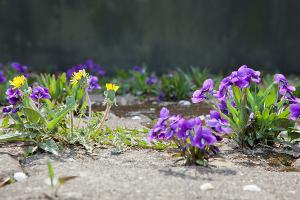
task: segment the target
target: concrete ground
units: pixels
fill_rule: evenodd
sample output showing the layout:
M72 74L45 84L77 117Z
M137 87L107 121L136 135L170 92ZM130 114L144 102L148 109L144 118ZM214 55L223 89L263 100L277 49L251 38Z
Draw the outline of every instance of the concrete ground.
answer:
M11 144L0 144L0 200L35 199L108 199L116 200L122 199L147 199L151 200L160 199L206 199L267 200L298 200L300 195L300 172L280 172L280 166L275 161L285 159L284 157L271 156L272 160L262 158L263 152L259 156L251 154L247 155L239 153L229 145L222 147L224 153L222 158L212 159L209 167L185 167L182 162L175 163L176 159L171 152L140 149L130 149L121 154L115 154L112 147L100 146L94 150L92 154L88 154L82 149L78 147L67 148L58 158L43 152L22 160L22 143L13 143ZM47 163L48 159L52 160L54 166L55 174L59 176L78 176L68 182L60 188L55 196L49 185ZM132 128L144 128L141 124L150 123L147 118L136 119L121 118L111 115L109 123L112 129L117 124ZM1 187L1 183L5 181L7 177L13 177L15 172L22 172L29 176L25 180ZM270 163L276 164L277 168L271 167ZM248 185L248 189L243 188Z
M207 168L199 167L188 167L178 164L174 164L174 160L169 153L150 150L131 150L119 155L111 155L111 149L98 149L94 155L88 156L82 152L70 151L58 158L51 157L54 165L55 173L60 176L79 176L68 182L58 190L58 197L54 197L47 182L48 176L47 166L48 154L39 154L23 161L22 166L23 171L29 176L25 181L8 185L0 189L0 199L117 199L201 199L235 199L239 200L243 199L257 199L282 200L287 199L294 200L299 199L300 191L300 173L294 172L278 172L266 171L259 168L243 167L236 165L214 166L214 164ZM244 191L243 187L247 185L255 185L262 191ZM210 183L213 186L208 190L201 190L201 186L206 183ZM21 169L15 166L15 171Z

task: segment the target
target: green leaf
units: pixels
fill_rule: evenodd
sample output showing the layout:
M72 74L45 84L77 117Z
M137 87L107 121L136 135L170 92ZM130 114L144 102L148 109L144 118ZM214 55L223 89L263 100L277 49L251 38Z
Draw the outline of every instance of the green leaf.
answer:
M257 108L256 103L256 102L252 94L249 89L245 90L247 91L247 99L250 104L251 108L255 113L256 110L256 106Z
M229 112L232 116L234 121L235 121L235 123L239 125L238 112L236 109L236 108L233 107L229 101L226 101L227 107Z
M27 146L29 147L25 149L27 150L25 150L23 155L26 157L28 157L32 155L33 155L34 151L35 153L38 147L36 146Z
M19 124L23 124L23 122L19 115L17 114L19 113L12 113L8 115L15 121L15 122Z
M251 136L247 138L247 141L250 146L253 146L254 144L254 138L252 138Z
M44 117L37 111L33 109L29 108L23 108L24 113L28 121L33 124L40 124L44 126L48 125L47 124L47 123Z
M47 140L46 140L42 143L39 144L39 147L44 150L48 152L55 154L53 155L58 155L59 153L59 149L57 145L54 140L50 139L49 139Z
M269 95L264 99L264 103L266 107L268 107L275 104L275 103L277 99L275 98L277 98L275 94L275 91L273 90L271 91L270 91Z
M278 116L279 119L286 118L288 118L290 114L290 112L289 108L285 108L287 109L283 110L283 112L281 112Z
M197 159L196 162L197 165L202 166L207 166L208 163L207 160L203 159Z
M1 135L0 136L0 142L16 141L30 141L29 137L28 139L29 134L27 133L13 132L15 133L9 133Z
M269 111L266 107L263 111L262 116L264 120L268 119L269 115Z
M231 89L233 89L233 93L234 101L235 102L237 107L238 107L240 103L241 95L240 89L236 86Z
M55 176L52 162L49 160L48 160L47 164L48 168L49 178L50 178L51 188L54 189L54 180Z
M9 123L10 117L8 114L7 117L6 115L2 122L2 127L8 127Z
M76 101L74 96L67 96L66 99L66 104L69 105L75 103L75 101Z
M49 130L53 130L57 124L58 123L74 108L75 104L75 98L73 97L67 97L67 107L63 109L63 110L58 113L57 113L55 118L49 122L48 121L48 125L47 125Z
M58 182L60 186L64 184L69 181L74 179L78 177L76 176L62 176L64 177L59 177L58 180Z
M274 83L273 83L265 90L264 91L260 97L261 101L260 99L259 105L262 105L264 103L265 99L270 93L273 88L274 90L273 86L274 88ZM262 91L261 89L260 91Z
M54 100L52 103L52 101L48 99L44 99L44 101L46 104L46 106L45 107L49 109L47 109L48 111L51 107L51 109L55 108L55 105L56 107Z

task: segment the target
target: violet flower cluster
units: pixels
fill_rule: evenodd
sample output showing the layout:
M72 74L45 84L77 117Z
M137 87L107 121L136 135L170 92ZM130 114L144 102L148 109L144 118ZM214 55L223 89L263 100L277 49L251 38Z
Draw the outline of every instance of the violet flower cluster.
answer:
M28 67L27 65L23 65L20 63L16 62L12 62L11 65L13 69L19 73L24 75L24 76L28 78L30 75L28 72Z
M85 63L85 64L87 67L88 71L92 74L98 75L98 76L102 77L106 75L106 71L98 64L95 63L92 59L88 59Z
M217 141L221 141L224 134L228 134L231 130L228 126L228 122L219 115L216 111L212 111L210 117L205 121L203 121L198 117L190 119L186 119L178 115L170 115L169 110L165 107L160 110L160 116L157 122L154 126L150 131L148 136L147 141L150 142L154 140L159 140L174 141L180 149L182 153L189 161L193 160L193 163L197 159L208 159L211 154L215 154L219 151L216 145Z
M147 76L146 83L146 84L150 86L151 85L156 84L158 82L158 78L153 72L148 78Z
M139 66L134 66L132 69L132 71L137 72L141 74L145 74L146 71L144 70L146 69Z
M8 88L6 92L7 98L8 103L12 105L15 105L20 101L21 97L21 90L19 89Z
M9 88L8 88L6 92L7 100L10 105L3 108L2 111L4 114L15 113L19 110L18 106L21 102L23 95L22 91L19 89L14 89L11 87ZM30 97L33 101L37 103L41 101L43 99L49 99L51 98L48 88L37 86L32 91L30 95Z
M274 80L276 84L277 82L279 89L279 93L282 97L281 101L282 100L287 99L290 104L290 119L293 120L298 120L300 116L300 99L296 97L295 97L294 93L296 89L295 87L289 84L285 76L281 74L277 74L274 76Z
M246 65L242 65L238 70L233 72L222 80L219 85L218 90L214 90L214 82L212 79L208 79L203 83L202 87L194 92L191 99L193 103L197 103L205 101L208 101L214 105L216 105L215 109L219 110L225 115L229 114L228 113L227 103L231 103L232 106L236 108L236 103L234 102L233 89L234 86L238 87L242 91L246 88L250 87L252 83L257 84L261 82L260 72L247 67ZM299 119L300 107L300 99L294 96L295 87L289 84L287 80L284 75L280 74L276 74L274 77L274 83L278 85L278 93L279 101L283 100L287 100L288 104L287 107L290 106L290 119L294 120ZM212 121L208 120L206 125L214 126L213 122L217 121L215 120ZM212 111L210 116L215 116L214 119L219 118L218 114L217 114ZM229 132L232 130L227 129L223 129L223 132ZM220 130L220 127L216 127L216 130ZM227 123L224 124L227 125Z
M258 83L260 83L261 79L260 76L260 72L247 67L246 65L242 65L237 71L233 71L230 75L226 77L220 82L218 91L214 91L214 81L211 79L204 81L202 88L201 88L193 93L192 100L193 103L198 103L208 99L208 95L213 95L219 100L219 104L220 110L226 111L227 108L226 103L226 97L231 96L232 96L232 86L236 86L242 89L250 86L251 82ZM234 105L234 102L231 103Z
M11 113L15 113L19 110L17 106L17 104L21 101L22 95L22 93L20 89L18 89L8 88L6 92L6 98L9 104L10 104L9 106L5 106L2 110L2 111L5 115Z
M43 99L50 99L51 97L49 93L49 92L48 88L43 87L39 86L38 86L33 89L31 95L30 93L30 98L35 101L39 101Z

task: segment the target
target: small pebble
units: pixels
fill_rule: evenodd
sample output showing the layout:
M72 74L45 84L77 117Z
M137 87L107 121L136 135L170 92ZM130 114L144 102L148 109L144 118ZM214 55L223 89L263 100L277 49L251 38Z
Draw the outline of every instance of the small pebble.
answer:
M298 158L292 165L294 168L299 169L300 169L300 158Z
M17 172L15 173L14 174L14 178L17 182L21 182L27 179L28 178L26 174L22 172Z
M200 120L205 120L205 116L203 115L201 115L199 116Z
M190 106L191 104L191 102L184 100L182 100L178 102L179 105L184 106Z
M200 188L200 189L204 191L207 190L213 190L214 188L214 186L210 183L205 183L201 185Z
M141 120L141 117L137 116L132 117L133 120Z
M257 185L245 185L243 188L244 191L256 192L260 192L261 191L261 187L260 189Z

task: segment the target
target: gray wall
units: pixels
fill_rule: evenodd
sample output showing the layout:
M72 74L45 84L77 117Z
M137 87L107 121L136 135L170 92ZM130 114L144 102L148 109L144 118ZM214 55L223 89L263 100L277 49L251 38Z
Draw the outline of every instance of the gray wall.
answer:
M280 71L300 74L300 55L300 1L294 0L0 0L0 62L16 60L33 66L43 71L47 65L54 65L60 69L81 62L85 59L91 57L106 68L126 67L137 64L145 63L154 68L161 71L171 67L195 65L203 67L209 67L215 70L227 71L238 65L247 64L268 70L280 69Z

